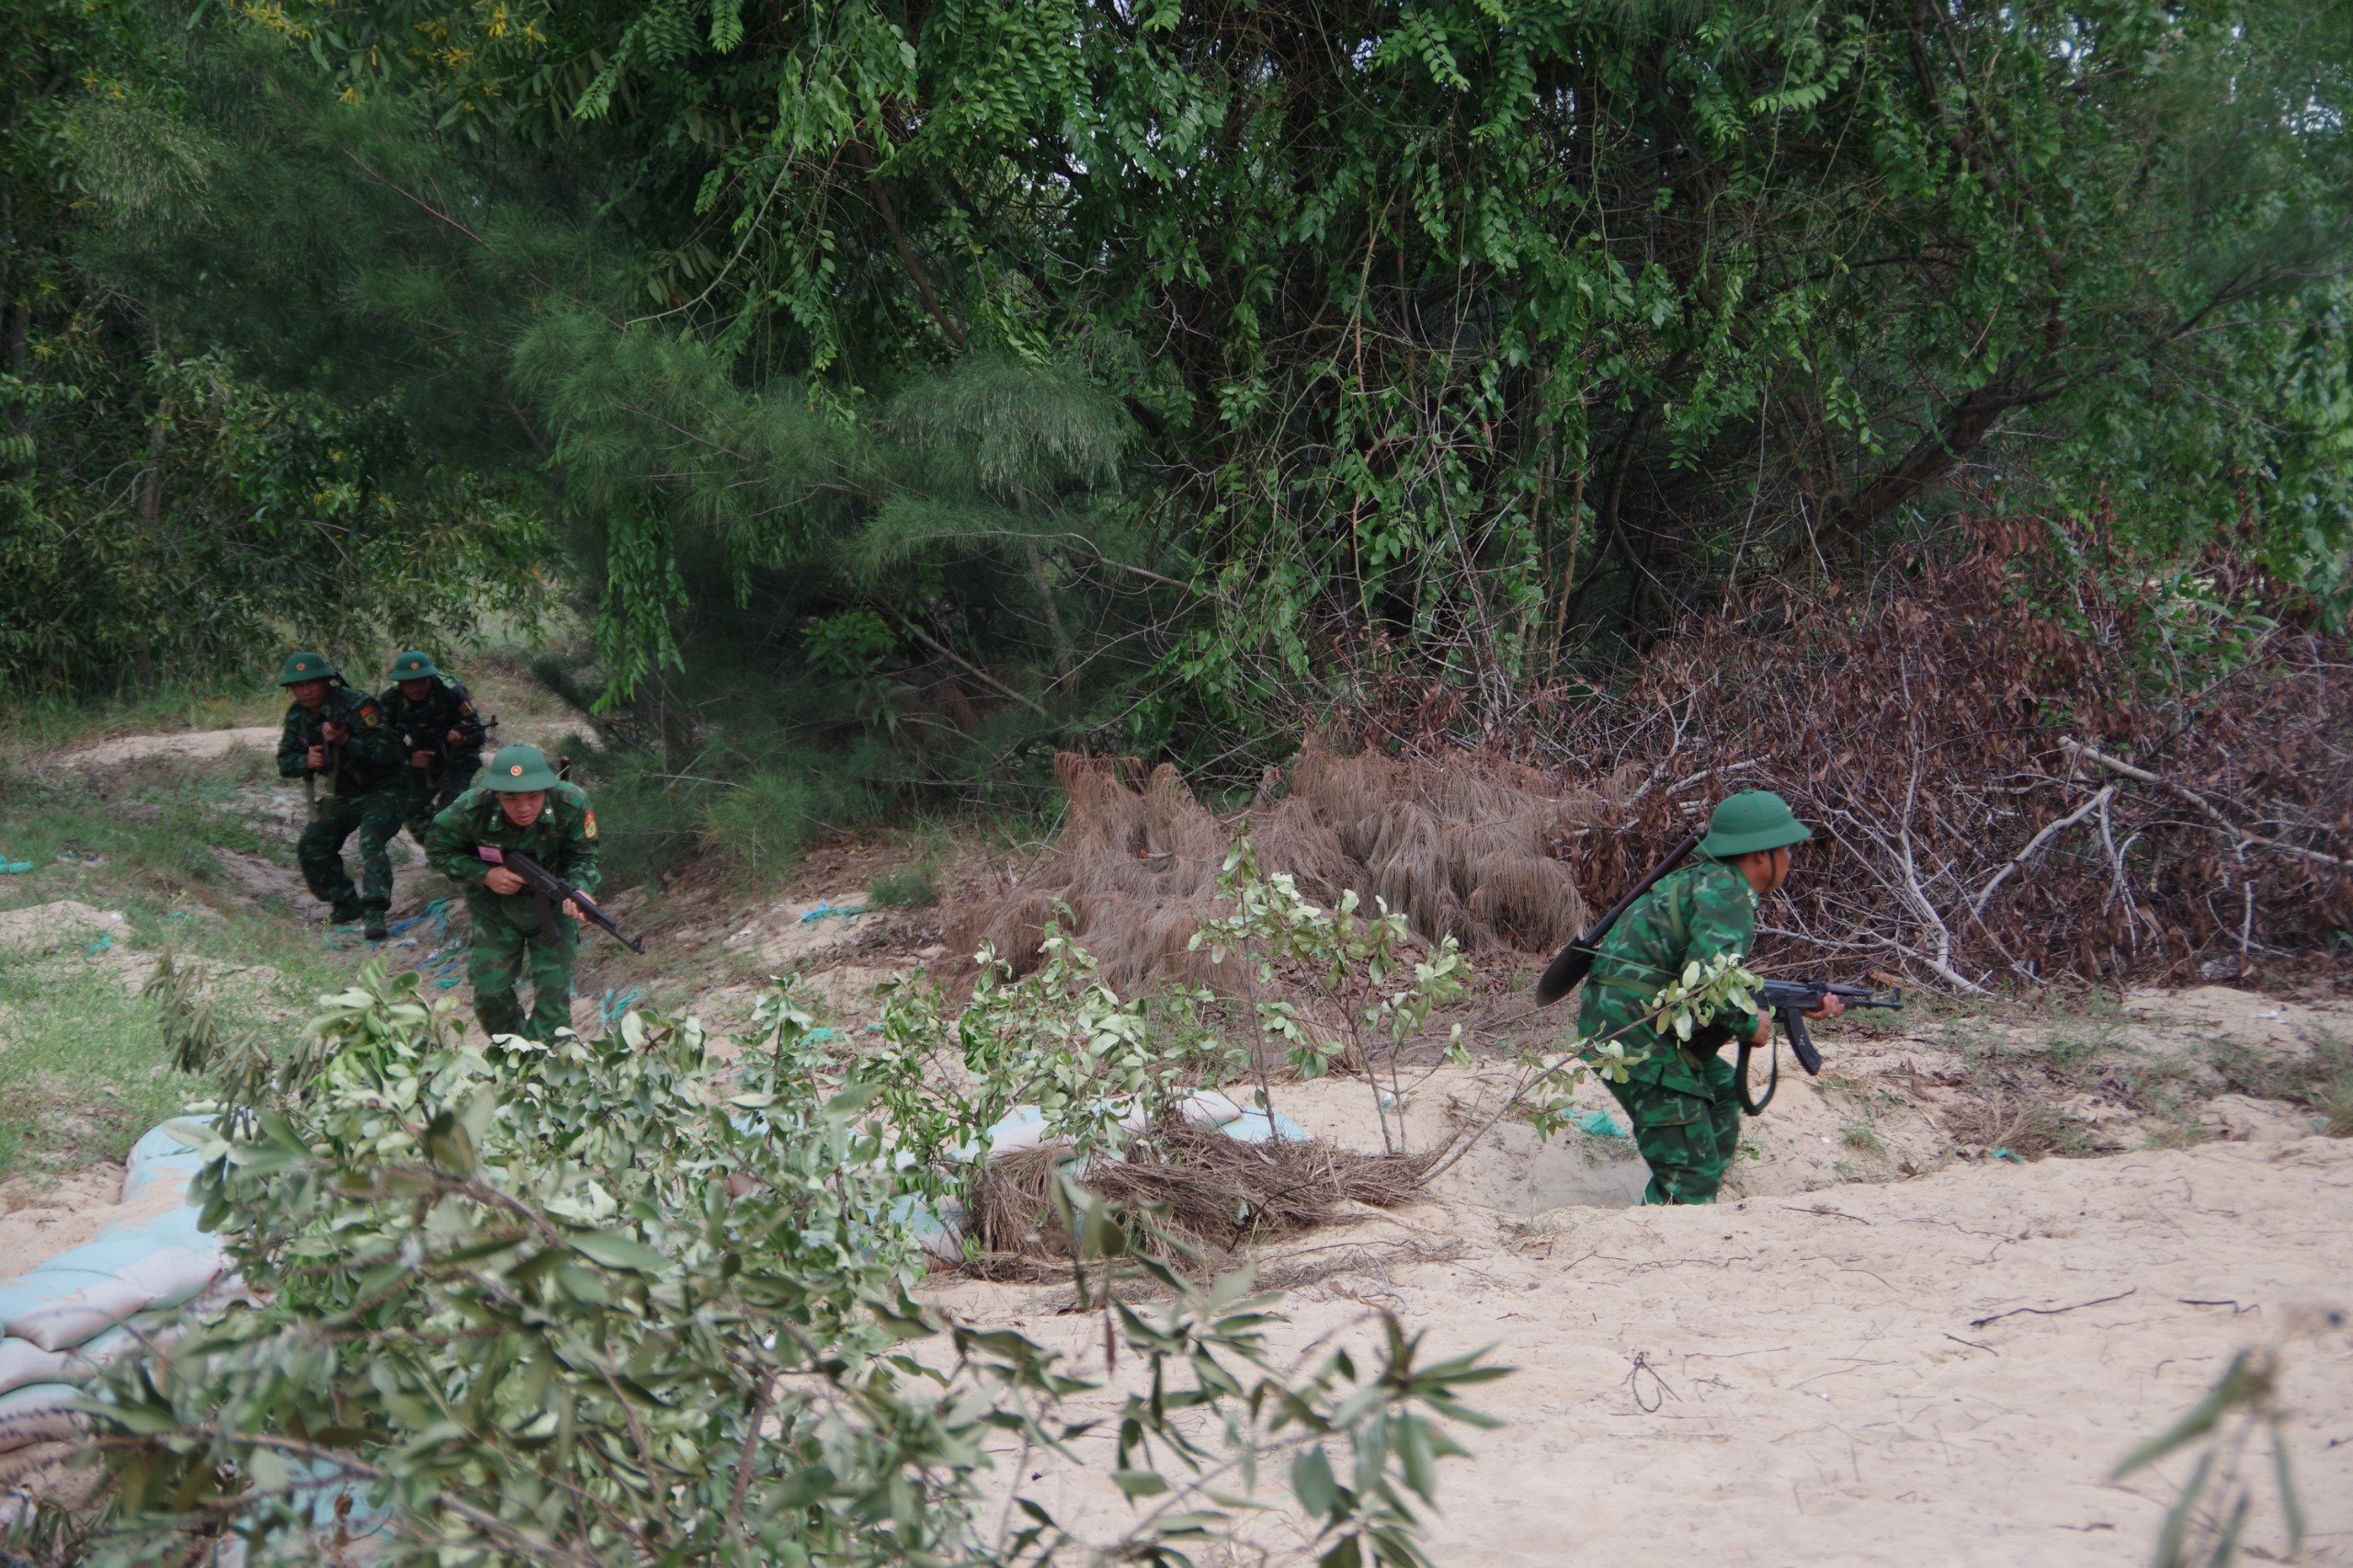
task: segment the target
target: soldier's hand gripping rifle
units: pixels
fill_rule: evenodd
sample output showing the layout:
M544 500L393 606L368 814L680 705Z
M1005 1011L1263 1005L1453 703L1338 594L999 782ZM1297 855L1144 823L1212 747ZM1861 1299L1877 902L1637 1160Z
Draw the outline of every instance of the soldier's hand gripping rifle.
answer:
M446 733L438 727L426 735L415 731L404 731L402 737L403 745L410 759L410 771L416 776L420 785L430 791L447 775L449 760L449 750ZM418 766L414 757L420 752L431 752L433 759L427 766Z
M1848 1009L1870 1008L1901 1010L1904 1005L1900 990L1884 995L1867 987L1808 981L1765 981L1762 987L1758 1009L1776 1019L1789 1037L1793 1053L1809 1075L1819 1075L1824 1062L1807 1027L1805 1015L1822 1007L1827 996L1838 995ZM1777 1040L1767 1089L1762 1098L1751 1099L1747 1067L1756 1045L1745 1040L1741 1042L1735 1085L1742 1109L1751 1115L1760 1114L1770 1102L1778 1087L1779 1052ZM1696 1032L1691 1044L1704 1054L1711 1054L1732 1038L1728 1026L1711 1024Z
M565 901L573 902L584 916L633 952L643 954L642 943L630 937L590 896L551 871L522 851L479 845L476 852L483 861L502 866L520 877L536 899L542 936L551 942L559 938L556 917Z
M304 735L306 747L322 752L322 765L316 768L307 769L304 776L306 801L310 820L315 824L323 820L325 813L318 786L319 779L323 775L328 779L324 801L331 801L337 792L336 777L338 762L335 744L327 738L326 726L331 721L323 714L318 729Z

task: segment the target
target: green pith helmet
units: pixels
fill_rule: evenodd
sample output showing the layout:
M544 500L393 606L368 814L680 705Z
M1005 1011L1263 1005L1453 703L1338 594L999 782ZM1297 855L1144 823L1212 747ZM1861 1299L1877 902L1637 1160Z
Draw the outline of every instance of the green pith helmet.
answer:
M397 681L431 678L444 678L428 655L421 651L411 650L402 653L391 666L390 678Z
M561 782L538 747L518 744L503 747L497 752L486 772L483 786L494 792L528 792L552 790Z
M1709 835L1698 845L1699 853L1720 859L1789 846L1812 838L1812 831L1795 818L1786 801L1774 791L1750 790L1734 794L1718 804L1711 817Z
M338 671L324 656L317 653L306 651L290 654L282 667L279 686L286 687L313 679L340 679Z

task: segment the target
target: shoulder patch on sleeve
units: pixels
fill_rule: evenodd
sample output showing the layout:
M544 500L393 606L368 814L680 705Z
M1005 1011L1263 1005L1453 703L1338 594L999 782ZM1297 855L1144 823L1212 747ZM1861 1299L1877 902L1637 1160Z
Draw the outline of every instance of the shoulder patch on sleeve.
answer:
M585 812L583 824L583 838L593 840L597 836L597 818L593 809Z
M364 723L369 727L380 727L381 723L381 714L377 705L372 701L365 701L360 706L360 716Z

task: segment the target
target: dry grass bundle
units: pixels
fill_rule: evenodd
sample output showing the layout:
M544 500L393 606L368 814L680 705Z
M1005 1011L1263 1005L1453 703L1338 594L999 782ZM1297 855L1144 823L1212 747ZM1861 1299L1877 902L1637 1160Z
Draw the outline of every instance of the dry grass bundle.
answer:
M1606 799L1595 791L1561 792L1532 768L1459 752L1433 760L1391 758L1370 751L1343 757L1312 739L1290 769L1291 801L1305 802L1359 869L1347 881L1369 905L1376 896L1406 914L1415 930L1427 940L1451 934L1470 951L1496 947L1548 954L1583 930L1588 913L1562 857L1608 812Z
M1534 770L1463 753L1439 763L1393 760L1372 752L1344 757L1311 742L1290 771L1289 794L1255 804L1248 820L1263 869L1290 874L1306 897L1329 908L1352 890L1368 911L1379 901L1402 913L1425 941L1452 936L1468 950L1499 948L1546 955L1584 929L1587 911L1562 854L1607 813L1607 796L1595 791L1558 795ZM1069 906L1074 934L1096 957L1112 985L1130 988L1154 974L1213 983L1225 978L1188 949L1192 934L1215 907L1215 883L1230 835L1165 763L1146 776L1138 760L1061 754L1055 770L1069 801L1066 825L1051 854L995 903L975 910L963 935L970 949L985 937L1019 974L1037 965L1044 926L1058 903Z
M1371 1154L1345 1150L1320 1141L1248 1143L1177 1119L1165 1123L1131 1147L1124 1160L1098 1162L1084 1179L1086 1186L1119 1208L1142 1213L1175 1245L1162 1250L1171 1265L1221 1267L1246 1244L1300 1233L1334 1221L1343 1203L1392 1208L1414 1199L1436 1154ZM1071 1244L1051 1202L1053 1172L1072 1155L1058 1144L991 1159L973 1182L971 1214L984 1252L977 1269L990 1278L1054 1273L1071 1258Z

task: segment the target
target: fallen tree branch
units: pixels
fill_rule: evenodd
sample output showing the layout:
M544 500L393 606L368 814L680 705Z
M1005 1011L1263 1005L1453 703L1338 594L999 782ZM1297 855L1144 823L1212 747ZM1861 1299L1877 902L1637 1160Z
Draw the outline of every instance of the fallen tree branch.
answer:
M2034 835L2024 847L2001 867L1972 901L1969 912L1972 920L1979 918L1986 903L2004 881L2033 858L2049 840L2066 828L2077 824L2113 797L2117 786L2110 784L2104 787L2073 812L2048 824Z
M2256 844L2286 855L2344 869L2353 870L2353 859L2347 859L2256 834L2236 824L2207 798L2177 782L2109 756L2070 737L2063 737L2061 744L2070 755L2129 778L2153 785L2194 806L2239 840L2239 846Z

